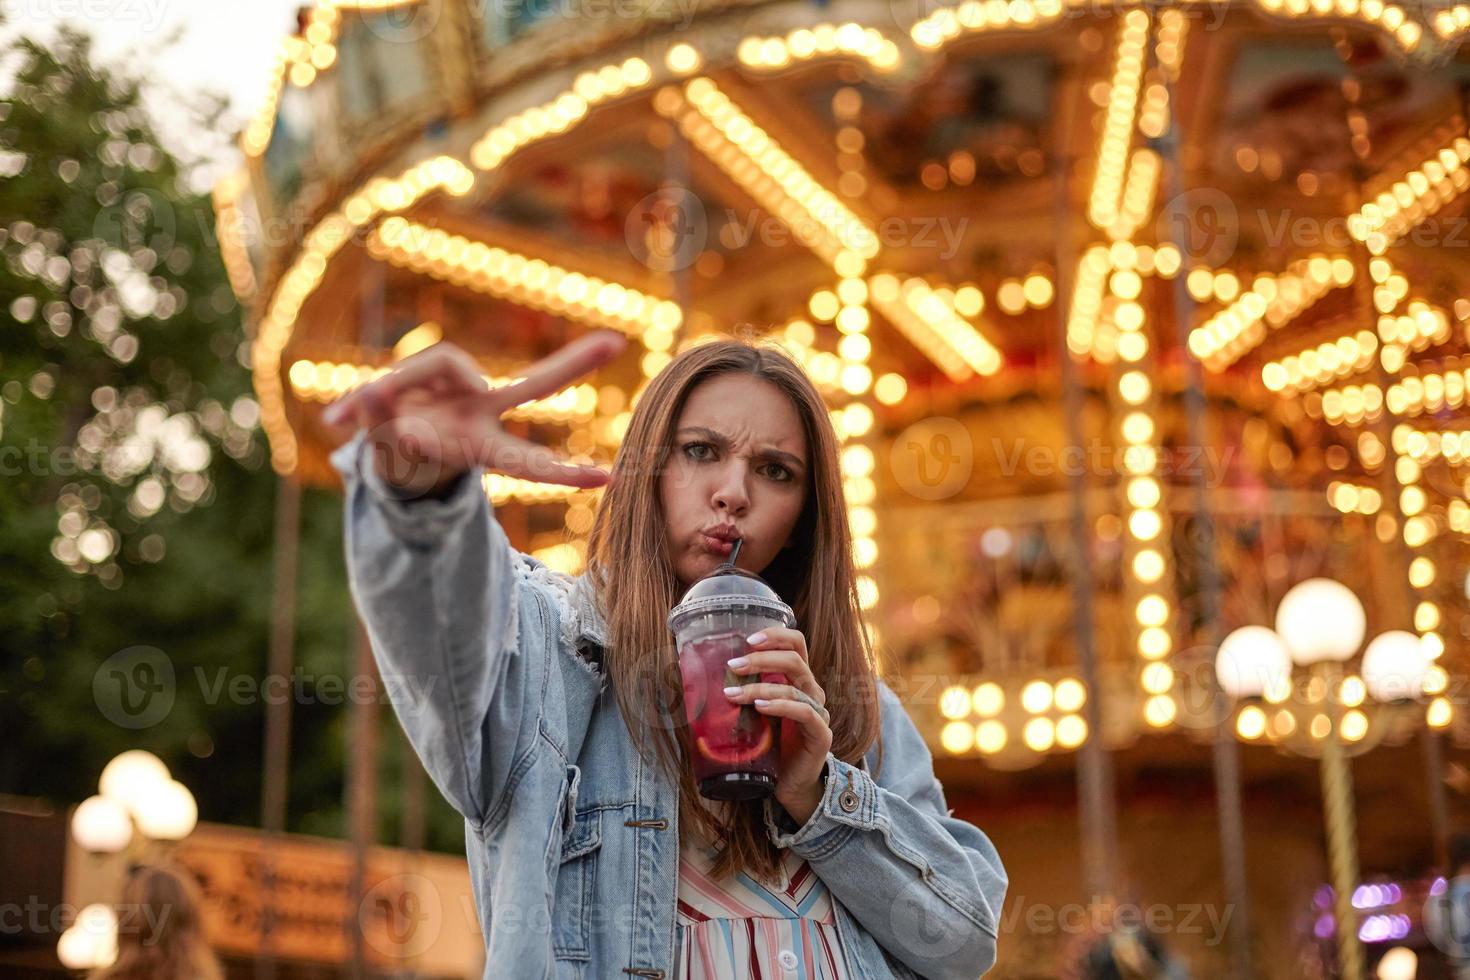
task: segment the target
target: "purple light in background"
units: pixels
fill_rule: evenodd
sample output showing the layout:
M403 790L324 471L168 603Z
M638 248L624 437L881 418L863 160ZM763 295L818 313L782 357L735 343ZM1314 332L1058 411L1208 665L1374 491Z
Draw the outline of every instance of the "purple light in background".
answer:
M1376 943L1385 942L1404 938L1410 933L1411 923L1408 915L1395 914L1391 915L1370 915L1362 924L1359 931L1359 937L1363 942Z
M1328 885L1323 885L1318 888L1314 894L1313 903L1315 907L1325 909L1330 908L1333 900L1333 889Z
M1396 884L1391 882L1384 884L1362 884L1353 893L1352 903L1355 908L1362 910L1390 906L1399 902L1402 897L1402 889Z
M1447 888L1447 879L1442 876L1435 878L1430 888L1430 894L1434 896L1439 896L1444 894Z
M1316 919L1314 926L1314 935L1318 938L1324 940L1330 938L1334 934L1335 928L1333 916L1330 914L1323 914Z

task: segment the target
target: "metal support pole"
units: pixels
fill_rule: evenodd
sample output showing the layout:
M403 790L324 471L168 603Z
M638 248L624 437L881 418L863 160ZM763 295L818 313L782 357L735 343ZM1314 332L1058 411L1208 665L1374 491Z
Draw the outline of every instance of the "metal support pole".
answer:
M1341 739L1339 725L1342 712L1332 696L1341 674L1337 664L1321 664L1316 675L1324 681L1324 703L1330 723L1329 731L1324 739L1321 769L1325 821L1334 904L1334 914L1339 973L1342 980L1365 980L1363 952L1358 933L1358 923L1352 900L1359 878L1355 815L1351 771Z
M275 877L275 842L286 826L292 704L289 698L266 699L262 776L262 827L266 835L263 851L259 951L255 969L257 980L273 980L276 974L274 885ZM294 654L296 595L300 529L301 486L292 476L279 476L277 483L271 628L267 676L287 678L293 669Z
M360 625L355 628L352 691L372 690L372 695L352 697L348 710L347 793L347 820L353 860L350 878L348 924L351 952L350 976L357 980L364 980L368 975L362 905L366 890L366 858L368 849L375 843L376 817L376 779L378 712L376 692L378 677L367 632Z
M1230 706L1217 684L1212 683L1213 729L1212 757L1220 840L1220 851L1226 900L1231 908L1229 935L1232 975L1238 980L1253 980L1246 852L1238 745L1230 726ZM1200 641L1207 649L1217 649L1222 641L1220 620L1222 585L1216 551L1216 531L1203 467L1196 466L1191 479L1195 510L1191 525L1197 537L1196 571L1201 628ZM1187 332L1195 308L1182 272L1173 279L1171 293L1176 341L1185 375L1183 395L1190 447L1201 449L1208 439L1206 420L1207 405L1199 363L1188 351ZM1174 106L1167 131L1156 142L1156 149L1165 163L1163 170L1164 196L1171 201L1184 193L1184 178L1179 150L1179 114L1171 80L1164 74L1169 103Z
M1116 858L1117 846L1116 803L1111 758L1103 744L1104 723L1094 633L1094 577L1089 555L1091 546L1086 501L1086 476L1079 467L1069 467L1071 557L1069 572L1074 598L1073 630L1079 676L1088 693L1083 709L1089 735L1078 751L1079 828L1082 839L1083 879L1088 896L1110 905L1117 882ZM1076 161L1068 144L1059 155L1055 185L1055 221L1058 244L1057 297L1058 350L1069 445L1083 447L1084 392L1077 365L1069 349L1067 334L1072 285L1077 258L1072 239L1073 230L1069 180ZM1060 132L1072 133L1070 99L1066 123ZM1061 70L1075 70L1069 64Z
M1455 869L1449 867L1449 819L1443 772L1442 735L1425 723L1421 732L1428 796L1432 845L1435 866L1448 875L1455 874Z

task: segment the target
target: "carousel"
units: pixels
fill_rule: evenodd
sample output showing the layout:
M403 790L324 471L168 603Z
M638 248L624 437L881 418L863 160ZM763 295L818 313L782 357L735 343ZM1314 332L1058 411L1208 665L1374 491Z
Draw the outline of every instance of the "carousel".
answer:
M1257 914L1215 949L1184 949L1204 976L1357 975L1398 927L1395 908L1347 902L1374 869L1431 867L1469 788L1470 721L1455 695L1466 679L1470 355L1470 59L1461 53L1470 7L1357 0L1148 3L1075 0L824 0L525 0L320 0L281 47L269 98L240 136L246 166L215 189L221 244L233 287L250 312L254 384L282 488L334 484L324 405L441 339L473 352L494 385L588 329L615 329L631 340L621 359L582 383L512 412L513 425L585 462L609 463L643 387L679 350L725 335L776 342L801 362L825 394L840 437L862 604L878 658L931 744L952 805L989 829L1012 807L1070 830L1083 859L1038 874L1035 892L1125 895L1153 887L1166 796L1197 797L1200 889ZM581 570L596 494L489 475L484 489L515 546L570 574ZM1065 937L1038 942L1003 941L997 975L1052 976L1022 967L1064 958ZM1271 806L1284 807L1310 854L1268 868L1280 840L1256 843ZM1048 860L1019 820L1010 832L1012 880ZM1355 796L1416 801L1355 826L1349 758L1361 780ZM1303 649L1357 615L1365 624L1330 652ZM1305 607L1293 585L1332 579ZM1336 896L1312 904L1330 869Z

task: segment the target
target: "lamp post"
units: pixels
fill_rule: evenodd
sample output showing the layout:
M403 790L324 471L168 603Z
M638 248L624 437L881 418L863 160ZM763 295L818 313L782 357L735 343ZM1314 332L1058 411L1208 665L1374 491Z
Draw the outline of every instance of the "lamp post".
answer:
M192 832L197 822L197 805L191 792L181 783L173 779L163 761L143 750L128 750L113 758L103 770L99 782L99 792L76 807L70 822L71 836L83 850L94 856L122 855L131 863L142 863L162 856ZM111 904L93 903L84 907L58 940L57 954L64 967L74 970L90 970L108 966L116 959L118 920Z
M1344 663L1359 651L1366 631L1366 617L1361 602L1348 587L1327 578L1305 580L1288 591L1278 606L1275 631L1263 626L1245 626L1231 633L1219 647L1215 667L1222 691L1238 700L1284 701L1290 689L1293 664L1310 672L1313 684L1322 692L1322 710L1311 718L1306 729L1321 760L1321 774L1340 975L1347 980L1364 980L1364 962L1351 898L1359 878L1352 782L1345 742L1361 742L1369 730L1366 715L1359 711L1343 712L1345 697L1335 696ZM1388 708L1422 694L1430 663L1416 634L1391 630L1373 639L1364 654L1362 669L1364 692ZM1251 728L1265 716L1253 705L1244 710L1238 722L1242 734L1252 738ZM1245 711L1255 712L1247 725Z

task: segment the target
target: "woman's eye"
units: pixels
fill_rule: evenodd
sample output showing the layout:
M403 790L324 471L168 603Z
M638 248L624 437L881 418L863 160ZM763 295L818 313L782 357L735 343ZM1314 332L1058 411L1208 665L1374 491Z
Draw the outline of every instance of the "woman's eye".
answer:
M767 475L772 479L782 482L788 481L793 478L791 471L781 464L771 463L766 468Z
M705 443L689 443L684 448L685 455L697 461L701 461L710 458L712 451L712 447Z

